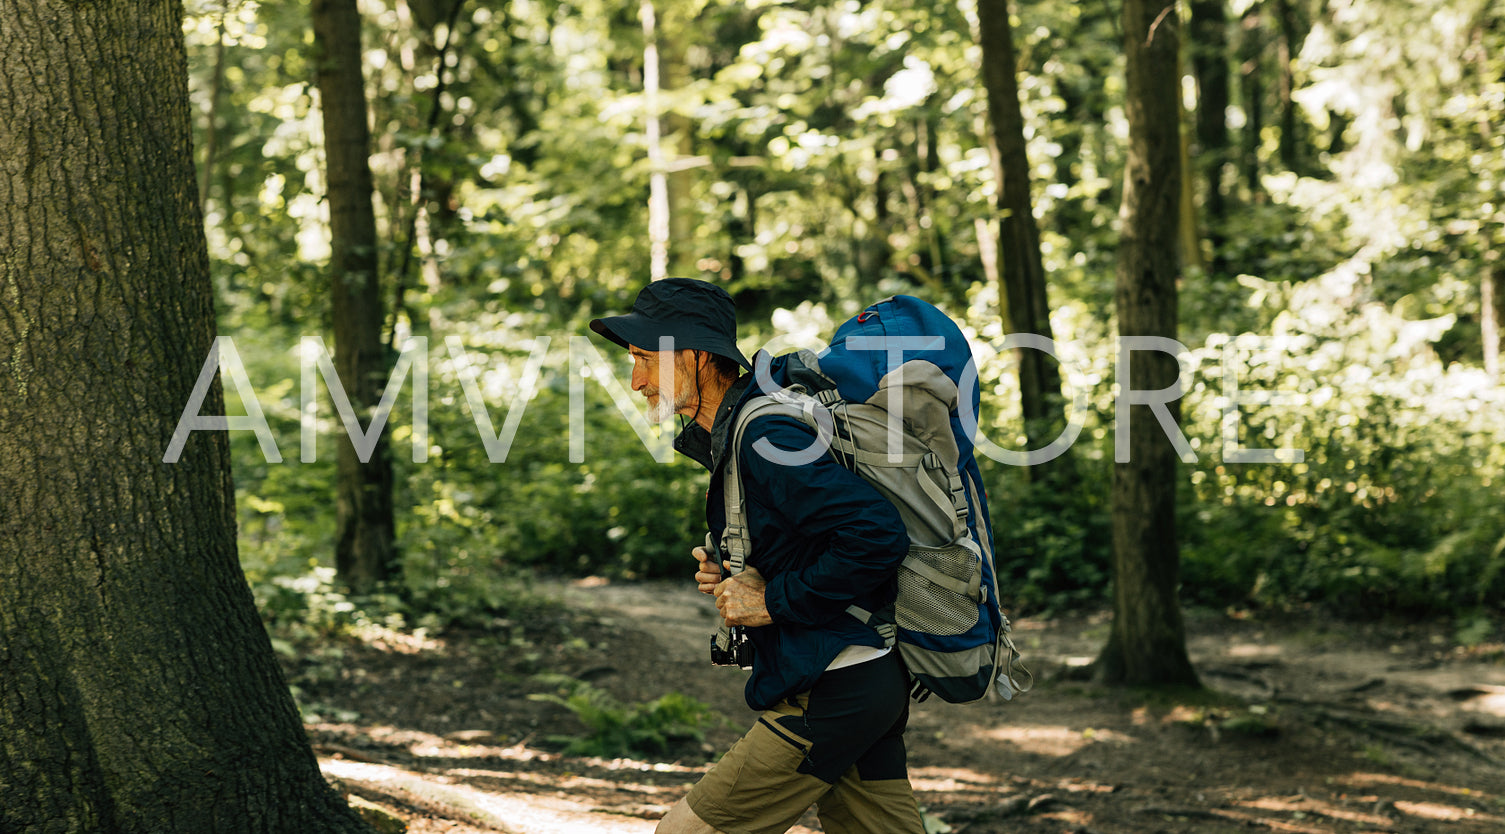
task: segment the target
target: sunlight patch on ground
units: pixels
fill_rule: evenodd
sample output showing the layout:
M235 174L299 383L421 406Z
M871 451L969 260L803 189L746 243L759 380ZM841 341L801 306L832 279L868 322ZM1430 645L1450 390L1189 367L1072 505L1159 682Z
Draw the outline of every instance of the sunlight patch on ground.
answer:
M1440 821L1459 821L1466 820L1486 822L1499 822L1499 818L1477 812L1473 809L1456 807L1438 803L1426 802L1394 801L1394 808L1411 816Z
M1232 810L1214 808L1201 813L1211 817L1235 821L1249 827L1255 827L1293 834L1332 834L1333 829L1326 827L1319 828L1297 823L1274 819ZM1171 817L1192 814L1191 810L1166 809L1160 813Z
M502 770L491 770L468 768L456 768L443 771L444 775L464 779L484 779L502 782L524 783L554 791L580 789L594 789L647 795L683 793L683 786L678 785L666 787L583 776L579 774L532 773Z
M1201 724L1205 718L1204 712L1200 709L1178 704L1169 711L1160 721L1164 724ZM1135 716L1136 723L1139 723L1140 716L1137 710Z
M964 768L923 767L910 769L910 780L913 787L917 790L935 792L952 792L982 788L994 789L998 784L998 779L993 776Z
M354 626L351 631L361 642L376 650L400 654L414 655L427 651L435 651L444 647L445 643L441 640L430 637L424 629L417 629L410 633L401 632L382 625L369 623Z
M326 775L348 783L359 785L422 807L436 807L451 818L471 820L499 831L520 834L647 834L654 826L652 820L624 818L597 812L590 806L560 798L486 791L450 782L449 778L413 774L391 766L322 759L319 764Z
M304 726L316 731L353 736L362 735L379 744L401 747L413 756L423 758L474 759L480 758L519 762L553 762L564 757L560 754L529 747L524 744L502 746L471 742L491 737L485 732L461 732L445 737L419 731L382 726L360 727L351 724L311 723ZM580 762L608 770L647 771L695 774L703 772L706 767L660 762L648 762L632 759L575 758ZM364 751L326 742L315 745L320 749L343 755L348 759L368 756Z
M1389 774L1366 772L1356 772L1337 779L1337 783L1355 787L1371 787L1377 785L1390 785L1407 787L1457 796L1479 797L1485 799L1491 799L1488 794L1468 788L1423 781Z
M1453 695L1462 702L1463 708L1473 711L1505 717L1505 687L1476 685Z
M1133 737L1114 731L1089 728L1079 730L1064 726L1008 726L980 732L982 737L1010 743L1029 753L1053 756L1067 756L1093 743L1102 742L1129 743L1136 741Z
M1233 658L1262 658L1278 656L1283 653L1283 647L1276 645L1266 645L1250 643L1240 643L1229 646L1225 651L1226 656Z
M1094 816L1088 812L1072 809L1065 809L1041 814L1034 818L1042 822L1054 822L1062 825L1062 831L1084 831L1093 822Z
M425 742L412 744L409 748L412 755L431 758L497 758L514 761L553 761L563 758L561 754L537 750L520 744L506 747L484 745L456 744L437 736L429 736ZM615 771L698 773L703 771L705 767L659 762L648 762L632 759L607 759L592 757L577 758L581 763Z
M1393 824L1391 820L1382 816L1347 810L1337 806L1308 797L1301 796L1289 798L1269 797L1238 802L1239 806L1269 811L1298 812L1367 825L1389 827Z

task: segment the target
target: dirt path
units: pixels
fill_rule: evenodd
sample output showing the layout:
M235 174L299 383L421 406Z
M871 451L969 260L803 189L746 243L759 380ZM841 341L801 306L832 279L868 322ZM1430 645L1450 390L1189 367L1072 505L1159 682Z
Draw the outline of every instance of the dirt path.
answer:
M1010 703L916 704L908 736L913 782L934 829L975 834L1024 831L1147 834L1154 832L1501 832L1505 824L1505 645L1457 648L1439 627L1359 626L1314 621L1264 622L1205 615L1189 617L1189 651L1211 692L1176 697L1100 689L1080 676L1107 634L1105 617L1018 621L1015 635L1039 681L1034 691ZM306 708L345 720L309 722L327 773L349 793L403 820L411 832L651 832L655 821L753 717L741 702L741 673L708 666L705 645L715 621L713 604L686 583L582 583L542 587L594 621L544 617L404 647L396 636L350 643L337 668L289 662ZM677 690L716 707L728 724L671 750L671 762L563 756L563 737L585 733L579 717L556 699L571 678L624 704L639 704ZM796 832L820 830L812 814Z

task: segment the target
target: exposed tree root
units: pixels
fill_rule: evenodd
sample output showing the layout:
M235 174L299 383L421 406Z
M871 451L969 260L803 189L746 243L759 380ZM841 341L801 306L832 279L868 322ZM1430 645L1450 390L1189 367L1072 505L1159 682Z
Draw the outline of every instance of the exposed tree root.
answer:
M1223 809L1206 809L1147 806L1136 809L1136 813L1198 819L1206 819L1260 826L1283 832L1291 832L1295 834L1331 834L1326 830L1242 812Z
M1439 747L1448 747L1461 751L1490 764L1499 764L1496 758L1450 731L1433 726L1394 720L1366 714L1354 714L1311 702L1293 699L1279 699L1283 702L1297 704L1321 721L1342 726L1368 734L1386 743L1433 755Z

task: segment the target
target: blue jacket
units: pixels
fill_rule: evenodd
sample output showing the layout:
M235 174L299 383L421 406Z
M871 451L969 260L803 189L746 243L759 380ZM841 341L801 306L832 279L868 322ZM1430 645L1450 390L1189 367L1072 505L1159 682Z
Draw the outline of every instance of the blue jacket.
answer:
M794 418L772 415L758 418L745 431L739 455L752 549L748 561L767 581L765 602L774 624L747 630L755 648L753 667L744 695L753 710L765 710L789 696L809 690L837 654L847 645L883 646L882 637L845 611L853 603L873 612L896 598L896 574L910 543L902 521L892 504L865 481L827 454L806 465L791 466L772 463L752 449L759 437L791 452L808 448L816 434ZM692 422L675 440L676 449L706 466L711 472L706 511L708 525L718 542L725 526L724 460L737 412L759 391L749 374L737 382L724 399L710 432Z

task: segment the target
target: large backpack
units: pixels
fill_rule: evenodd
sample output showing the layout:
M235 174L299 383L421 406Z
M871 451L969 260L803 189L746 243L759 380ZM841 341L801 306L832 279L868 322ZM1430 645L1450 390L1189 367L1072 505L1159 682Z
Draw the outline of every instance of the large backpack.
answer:
M1010 636L1010 625L1000 606L986 497L961 408L960 391L968 389L973 429L979 400L971 350L962 332L950 318L927 302L903 295L882 300L840 326L824 352L801 351L772 361L760 352L754 363L761 387L774 392L755 397L742 408L734 427L725 476L726 531L720 544L734 574L743 568L749 548L745 503L737 460L745 430L757 418L773 414L793 416L816 430L819 443L805 454L830 454L888 498L904 521L912 545L898 573L898 596L893 608L871 613L853 605L847 612L877 629L890 647L896 645L914 681L914 695L922 700L931 692L952 703L981 700L995 684L1005 700L1030 687L1015 676L1025 670ZM751 453L794 458L789 452L755 446Z

